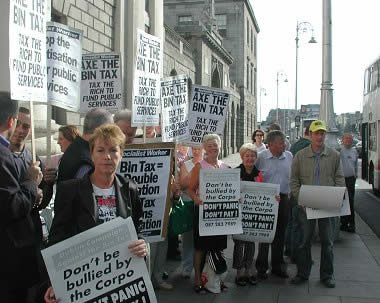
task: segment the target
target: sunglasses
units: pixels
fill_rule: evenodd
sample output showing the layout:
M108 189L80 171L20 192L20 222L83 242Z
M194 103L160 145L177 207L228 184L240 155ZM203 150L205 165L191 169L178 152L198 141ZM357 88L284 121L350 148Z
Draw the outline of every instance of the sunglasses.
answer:
M263 137L265 135L261 134L256 134L256 136L260 136Z

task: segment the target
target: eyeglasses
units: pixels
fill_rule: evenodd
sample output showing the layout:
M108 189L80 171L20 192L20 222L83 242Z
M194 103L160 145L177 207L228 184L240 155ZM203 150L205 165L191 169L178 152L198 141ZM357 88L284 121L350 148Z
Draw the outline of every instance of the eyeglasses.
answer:
M261 134L256 134L256 136L260 136L263 137L265 135Z

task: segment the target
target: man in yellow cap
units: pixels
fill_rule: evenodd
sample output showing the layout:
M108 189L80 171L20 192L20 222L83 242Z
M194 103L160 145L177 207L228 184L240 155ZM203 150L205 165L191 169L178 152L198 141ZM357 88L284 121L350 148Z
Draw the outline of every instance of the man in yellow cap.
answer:
M333 149L326 146L324 143L327 131L325 122L321 120L317 120L312 122L309 128L311 143L309 146L298 152L293 160L290 185L293 196L298 200L299 191L302 185L336 186L345 187L345 181L341 164L339 153ZM321 244L320 280L327 288L334 288L335 286L333 263L333 241L335 222L335 217L307 220L305 209L299 206L302 210L299 211L299 221L301 224L304 236L301 245L296 249L297 274L290 282L294 284L301 284L308 280L312 266L311 243L317 219Z

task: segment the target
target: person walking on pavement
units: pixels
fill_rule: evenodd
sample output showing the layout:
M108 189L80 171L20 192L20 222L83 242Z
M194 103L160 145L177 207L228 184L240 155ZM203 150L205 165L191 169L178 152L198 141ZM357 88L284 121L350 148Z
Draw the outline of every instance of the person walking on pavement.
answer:
M300 226L298 222L298 206L294 198L292 196L290 200L291 208L289 214L288 225L286 230L285 239L285 255L291 258L292 262L295 262L295 255L296 247L298 247L302 240L302 231ZM296 153L301 150L310 145L309 124L305 129L303 138L302 137L291 146L290 151L295 158Z
M328 147L324 143L327 129L324 121L316 120L311 123L310 127L311 145L298 152L293 160L291 174L291 190L292 194L299 204L298 198L301 186L302 185L341 186L345 186L341 162L339 153L333 149ZM335 222L334 217L307 220L305 209L301 208L298 215L298 219L301 224L303 233L303 239L301 244L297 249L296 257L297 265L297 274L291 281L292 284L301 284L306 282L310 275L312 264L311 245L317 219L318 220L319 234L321 245L320 278L321 282L328 288L335 288L333 261L334 257L333 250L333 242Z
M266 150L266 147L264 143L263 144L264 138L264 134L263 130L259 129L256 129L252 135L252 142L253 144L256 148L257 153L259 153L264 150Z
M271 245L272 251L271 259L272 273L273 274L282 278L288 278L285 262L283 257L285 230L288 222L289 204L288 196L290 192L289 180L290 178L290 170L293 158L291 153L285 150L285 136L280 130L274 130L267 133L267 141L269 148L258 154L258 158L255 164L256 168L263 173L263 183L280 184L280 199L278 211L278 218L274 240ZM259 251L256 262L256 267L258 272L257 277L262 280L267 278L268 263L269 243L260 243L259 247Z
M343 172L344 174L346 187L348 192L350 208L351 214L346 216L341 216L341 223L340 230L355 233L355 218L354 205L355 185L357 176L358 168L358 153L356 149L352 145L353 139L352 134L347 133L342 136L342 147L340 152L340 156L342 161Z

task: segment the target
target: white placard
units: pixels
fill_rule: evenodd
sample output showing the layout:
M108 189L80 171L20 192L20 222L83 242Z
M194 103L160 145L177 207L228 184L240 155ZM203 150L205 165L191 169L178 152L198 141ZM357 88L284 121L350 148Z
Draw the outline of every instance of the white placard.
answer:
M43 250L42 253L56 297L61 299L60 303L105 302L157 302L148 272L143 258L138 258L129 252L128 245L131 241L137 240L136 232L131 218L123 219L119 217L95 227Z
M157 37L151 35L137 28L136 57L133 92L132 113L132 126L138 126L159 125L160 101L160 78L162 66L162 41Z
M225 120L228 112L229 96L229 92L217 89L199 86L194 85L192 89L192 98L190 103L189 118L189 123L190 139L185 143L194 146L200 146L204 135L211 133L222 135L224 131Z
M241 192L242 202L241 206L242 212L242 218L243 234L239 235L233 235L234 239L252 242L256 242L269 243L273 242L276 230L277 223L279 202L276 200L275 196L280 194L280 185L276 184L241 181Z
M16 100L46 102L47 100L47 85L46 62L46 21L48 10L47 0L36 1L32 0L24 0L22 1L9 1L9 58L10 80L11 97Z
M47 36L46 40L47 48L47 68L48 82L47 86L48 92L48 102L55 106L75 112L79 111L81 75L82 53L82 32L59 23L49 22L47 25Z
M87 54L82 56L81 90L80 113L86 113L92 109L97 108L105 109L111 112L115 112L122 109L122 95L121 74L120 70L121 64L119 54L111 53L100 53L96 54Z
M155 144L130 145L124 150L123 157L118 168L118 172L126 178L133 180L139 185L139 196L142 201L144 214L143 218L143 222L141 226L141 233L147 242L153 242L162 241L166 236L169 208L168 189L171 175L170 171L171 167L171 161L174 149L173 143L159 143Z
M162 121L161 125L162 137L162 142L177 142L185 140L189 137L188 110L188 78L184 75L165 78L161 81L161 105Z
M239 234L243 232L242 228L241 213L239 204L240 194L240 169L200 169L199 186L199 192L200 198L203 202L199 208L199 232L200 236Z

